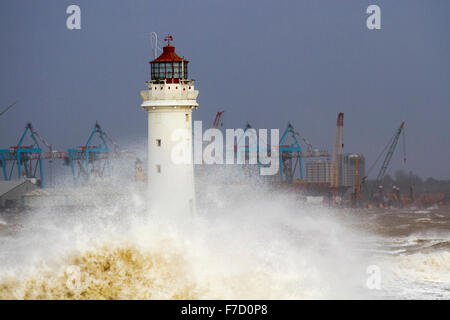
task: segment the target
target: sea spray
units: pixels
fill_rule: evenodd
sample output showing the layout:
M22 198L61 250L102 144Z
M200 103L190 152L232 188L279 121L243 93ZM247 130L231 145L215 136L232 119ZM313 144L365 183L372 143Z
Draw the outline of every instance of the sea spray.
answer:
M344 210L335 210L319 205L306 205L299 193L279 190L274 186L249 180L244 183L223 183L226 177L234 179L239 175L225 174L218 178L210 175L206 178L197 180L198 207L196 215L191 218L164 219L164 211L156 212L147 206L148 200L145 189L140 185L122 183L121 196L97 197L97 190L106 188L99 185L77 189L73 193L74 206L56 206L48 199L46 204L22 214L19 228L7 233L1 231L0 270L0 298L5 299L282 299L373 298L381 294L390 298L399 284L404 285L407 276L389 277L397 265L402 272L411 265L407 258L389 263L390 259L369 250L378 238L361 226L374 219ZM373 264L379 265L382 272L381 293L366 288L367 267ZM426 272L435 273L436 269L431 267ZM385 293L386 288L395 288ZM423 261L416 264L419 269Z
M95 197L95 191L85 196L85 206L69 210L42 208L29 213L22 230L2 248L3 259L16 262L2 265L0 298L35 299L211 299L256 299L341 298L360 297L364 289L365 266L363 256L351 247L357 242L357 235L347 226L338 223L336 212L320 207L310 207L298 200L297 195L276 193L264 185L214 186L210 182L208 187L217 191L199 208L198 213L191 221L170 221L157 216L165 213L150 212L142 205L146 192L140 193L133 187L124 188L125 194L117 201L113 198L87 206Z

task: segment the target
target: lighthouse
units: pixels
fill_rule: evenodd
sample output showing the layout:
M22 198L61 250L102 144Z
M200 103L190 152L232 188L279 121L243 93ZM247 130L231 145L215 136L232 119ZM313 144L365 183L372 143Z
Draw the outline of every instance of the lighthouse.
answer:
M147 170L149 198L151 208L158 211L162 214L177 213L193 213L195 209L195 197L194 176L192 160L192 111L198 107L197 99L198 91L194 87L194 81L188 78L188 61L175 53L175 47L170 43L174 39L170 35L165 38L166 44L161 55L150 62L151 80L146 82L148 88L140 92L143 100L141 107L148 112L148 166Z

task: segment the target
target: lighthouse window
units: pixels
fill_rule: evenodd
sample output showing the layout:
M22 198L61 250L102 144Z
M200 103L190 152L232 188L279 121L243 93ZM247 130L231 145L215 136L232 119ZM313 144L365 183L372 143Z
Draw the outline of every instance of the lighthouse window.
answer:
M156 165L156 171L157 173L161 173L161 165Z
M173 76L173 69L171 64L166 64L166 78L172 78Z
M180 75L178 63L174 63L173 69L174 77L175 78L180 78Z
M187 122L191 121L190 120L189 114L185 114L186 123Z
M188 72L187 65L186 61L181 62L177 62L166 62L162 63L156 62L151 64L151 76L153 80L159 80L169 78L182 78L187 79Z
M161 139L156 139L156 145L159 147L161 147Z
M184 73L183 78L186 79L188 79L188 65L185 61L184 63L183 71Z

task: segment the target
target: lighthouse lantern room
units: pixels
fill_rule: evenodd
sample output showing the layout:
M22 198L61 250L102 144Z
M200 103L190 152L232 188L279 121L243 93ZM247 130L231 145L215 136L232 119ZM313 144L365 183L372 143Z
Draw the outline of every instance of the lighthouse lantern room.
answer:
M148 89L141 91L142 102L141 106L148 114L148 186L151 209L165 214L183 212L195 212L195 202L194 179L192 159L192 111L198 107L197 98L198 92L194 87L194 81L188 79L188 61L175 54L175 48L171 44L173 37L169 35L165 39L167 43L161 55L150 62L151 68L151 80L146 82Z
M166 37L168 45L163 48L163 53L159 57L154 60L150 62L151 68L151 79L156 82L159 81L165 81L168 83L178 83L184 79L188 79L188 61L178 56L175 52L174 46L170 45L170 41L173 40L172 36Z

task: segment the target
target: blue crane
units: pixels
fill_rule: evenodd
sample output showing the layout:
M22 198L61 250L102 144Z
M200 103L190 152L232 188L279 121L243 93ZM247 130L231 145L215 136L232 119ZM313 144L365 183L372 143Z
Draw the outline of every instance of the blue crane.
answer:
M0 166L2 167L3 177L6 181L11 180L15 167L17 171L17 178L21 179L23 175L27 178L37 178L40 182L42 188L44 185L44 178L42 162L42 150L38 142L38 138L31 124L32 123L27 123L26 127L17 145L18 146L13 146L8 149L0 149ZM29 131L33 144L28 146L23 145L26 136ZM39 169L39 175L37 174Z
M300 133L296 131L292 124L289 122L279 141L279 145L273 147L278 149L279 153L280 177L280 182L291 183L295 180L304 180L302 158L312 158L329 157L328 152L324 150L314 149L312 145ZM257 160L258 167L265 166L260 161L259 156L260 148L269 153L270 155L272 146L271 145L267 145L267 141L254 141L257 145L256 150L258 155ZM241 142L248 129L252 128L248 121L242 135L238 140L238 142L235 148L239 152L245 151L246 153L250 151L249 147ZM301 138L307 147L307 151L303 151L298 138Z
M80 171L85 176L86 180L90 179L91 174L96 173L100 176L103 176L105 170L110 171L110 165L109 161L110 155L110 150L107 143L106 138L108 138L105 132L101 128L97 121L85 145L77 148L68 149L67 154L75 184L78 181L75 172L74 162L77 161L80 167ZM90 164L99 160L105 160L102 167L97 170L92 169ZM98 146L91 145L95 135L98 135L100 142Z
M295 173L298 172L299 174L299 179L303 180L303 172L301 154L302 154L302 150L296 136L298 134L290 123L289 123L283 134L280 140L280 144L279 148L280 154L280 174L282 182L292 182L295 177Z

